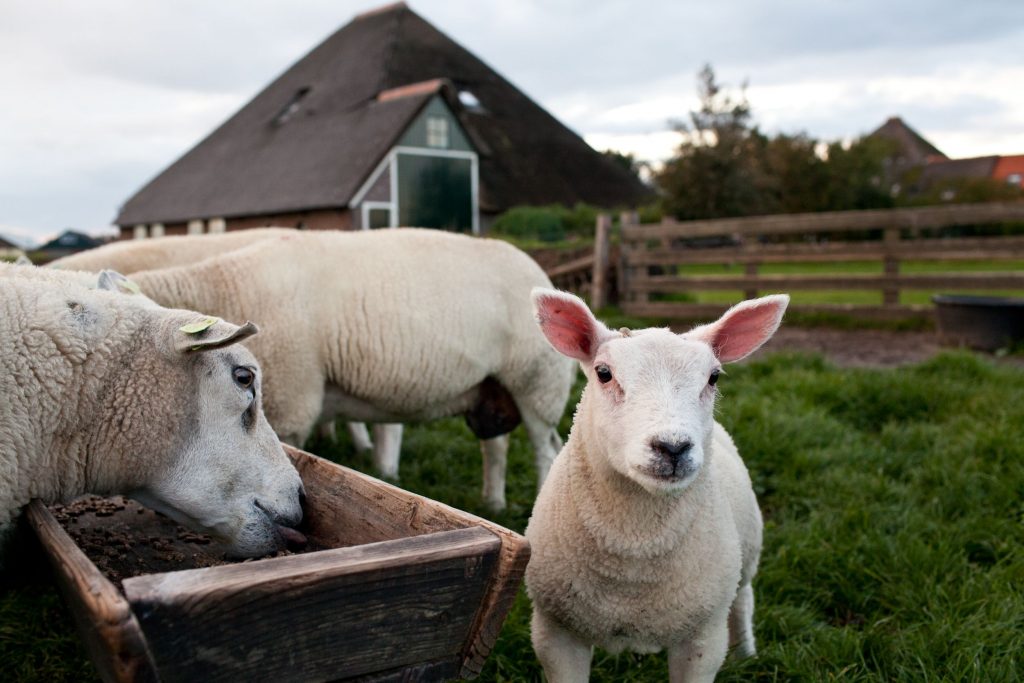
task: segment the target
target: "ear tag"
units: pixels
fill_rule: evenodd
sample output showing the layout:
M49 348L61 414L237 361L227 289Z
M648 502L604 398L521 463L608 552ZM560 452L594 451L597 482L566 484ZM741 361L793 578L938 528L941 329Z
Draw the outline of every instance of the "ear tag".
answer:
M624 337L630 337L631 335L631 331L629 328L625 327L621 327L618 332Z
M141 292L140 287L134 282L126 278L122 280L118 280L117 285L119 289L129 294L140 294Z
M179 330L188 334L197 334L207 329L213 325L221 321L219 317L208 316L198 321L187 324L180 327Z

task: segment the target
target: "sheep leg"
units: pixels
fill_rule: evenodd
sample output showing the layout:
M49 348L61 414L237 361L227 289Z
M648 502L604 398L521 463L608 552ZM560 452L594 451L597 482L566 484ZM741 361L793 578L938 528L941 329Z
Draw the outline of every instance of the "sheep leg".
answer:
M365 423L359 422L348 422L347 426L353 445L359 453L367 452L372 450L374 446L370 438L368 430Z
M756 655L756 650L752 619L754 608L754 598L752 587L749 583L740 588L732 604L728 619L729 645L735 657L749 657Z
M505 491L506 479L507 456L510 440L510 434L505 434L493 438L480 440L480 444L483 457L483 498L486 504L492 511L499 512L505 509L506 505Z
M714 618L704 629L691 640L669 649L668 658L670 683L712 683L725 658L728 648L729 634L725 614L720 619Z
M332 443L336 443L337 439L336 440L335 424L334 420L329 420L319 423L317 429L320 437Z
M593 647L549 617L535 606L531 622L531 639L536 654L542 666L548 683L586 683L589 679Z
M555 426L538 417L528 410L521 410L522 420L534 451L538 480L538 491L545 480L555 457L560 451L563 444Z
M392 479L397 479L398 475L403 426L401 423L382 423L374 425L374 443L373 447L375 467L382 476Z

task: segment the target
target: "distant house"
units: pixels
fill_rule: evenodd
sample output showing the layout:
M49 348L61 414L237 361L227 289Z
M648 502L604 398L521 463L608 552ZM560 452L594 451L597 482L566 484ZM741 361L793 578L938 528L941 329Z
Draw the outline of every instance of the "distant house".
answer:
M75 253L100 246L101 241L79 232L65 230L61 235L33 250L33 259L37 264L44 263Z
M887 160L887 181L891 183L891 191L895 194L905 193L912 194L922 192L947 181L963 179L990 179L1009 183L1024 188L1024 155L1001 156L995 155L952 160L898 117L892 117L869 136L888 140L893 144L894 152ZM902 187L907 178L911 181L910 186Z
M307 54L208 136L126 201L115 220L123 239L172 234L216 232L268 225L340 230L409 225L476 232L494 216L514 205L585 202L608 207L634 205L649 197L649 190L626 170L605 158L488 66L400 2L358 16Z

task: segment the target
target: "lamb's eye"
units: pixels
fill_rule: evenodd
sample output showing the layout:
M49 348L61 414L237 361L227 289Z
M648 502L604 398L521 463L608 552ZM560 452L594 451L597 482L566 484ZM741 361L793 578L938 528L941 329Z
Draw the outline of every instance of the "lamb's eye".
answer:
M238 366L233 369L233 378L237 385L245 389L251 388L254 382L255 374L251 369L243 366Z
M716 369L711 374L709 378L708 383L710 386L714 386L717 382L719 377L720 371Z
M597 376L599 380L602 384L609 382L612 378L612 374L610 370L607 365L602 364L595 367L595 371Z

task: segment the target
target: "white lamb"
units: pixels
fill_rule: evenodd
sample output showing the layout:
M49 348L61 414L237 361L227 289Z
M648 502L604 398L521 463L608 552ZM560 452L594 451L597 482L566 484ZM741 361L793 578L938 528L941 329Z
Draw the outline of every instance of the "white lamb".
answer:
M119 281L105 273L99 290L84 287L81 275L13 265L0 267L0 424L0 535L6 535L20 508L34 497L48 502L65 501L85 493L128 495L184 524L227 540L235 556L258 556L277 549L287 541L301 541L301 534L289 528L301 521L301 481L266 420L261 409L259 368L255 359L239 342L257 332L251 322L240 327L188 311L162 309L143 297L103 290Z
M740 655L754 655L752 582L761 548L762 520L746 469L728 433L713 418L720 364L738 360L753 352L776 331L789 299L782 294L744 302L727 311L720 320L678 336L666 329L611 331L595 319L582 301L571 295L551 290L534 290L537 323L556 350L580 362L588 381L575 414L572 431L537 499L526 533L533 549L525 580L533 605L532 640L549 682L587 681L593 645L615 652L627 649L643 653L667 649L671 681L712 681L731 644Z
M169 236L139 240L119 241L54 260L47 266L61 270L98 272L108 269L127 275L140 271L196 264L204 259L234 251L259 241L293 234L297 231L291 228L269 227L248 229L217 234ZM370 450L372 446L366 426L361 423L350 423L348 427L355 447L360 451ZM382 444L394 437L395 428L382 427L377 430L379 440ZM334 435L334 422L326 422L323 427L323 433L331 439ZM400 442L401 432L398 425L397 437Z
M259 319L264 331L249 345L266 371L264 388L267 417L283 440L301 445L320 416L389 423L428 420L464 413L471 429L483 441L485 502L497 510L505 507L505 474L509 432L522 420L533 447L540 482L562 444L556 429L567 400L574 370L572 363L552 350L536 329L528 293L534 286L551 286L547 276L530 257L506 243L431 230L397 229L383 231L336 233L297 233L257 244L189 266L133 274L142 291L160 304L208 311L230 320ZM387 476L398 475L398 447L394 442L375 451L377 468Z

